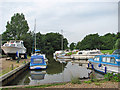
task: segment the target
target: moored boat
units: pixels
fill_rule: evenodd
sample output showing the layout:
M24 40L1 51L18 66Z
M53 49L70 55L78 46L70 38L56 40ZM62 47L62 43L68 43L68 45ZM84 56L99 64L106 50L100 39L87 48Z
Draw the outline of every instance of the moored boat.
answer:
M85 60L92 58L93 58L97 55L101 55L103 54L99 51L101 50L82 50L84 51L80 51L75 54L71 55L71 59L75 59L80 60L78 59L82 60L86 59Z
M46 69L47 67L47 65L43 56L44 55L35 55L31 56L30 69Z
M93 69L100 72L105 73L113 73L111 72L116 73L120 73L119 71L120 69L120 55L97 55L99 56L95 56L95 58L87 60L89 61L88 67L90 67L91 65L92 69Z

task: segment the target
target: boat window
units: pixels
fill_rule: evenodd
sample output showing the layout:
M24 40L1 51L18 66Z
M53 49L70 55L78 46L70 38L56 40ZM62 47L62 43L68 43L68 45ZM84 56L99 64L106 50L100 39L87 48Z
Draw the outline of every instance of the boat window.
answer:
M16 45L14 44L9 45L13 47Z
M82 54L82 52L77 53L80 54Z
M32 62L37 64L38 63L42 63L42 58L38 59L34 59L34 62Z
M111 56L110 63L116 63L115 60L115 59L116 58L112 57Z
M103 57L102 60L102 62L115 63L116 63L115 60L115 58L113 57Z
M99 61L99 57L95 57L94 60L95 61Z
M106 62L110 63L110 59L112 58L108 57L106 58Z
M106 57L103 57L102 60L102 62L106 62Z

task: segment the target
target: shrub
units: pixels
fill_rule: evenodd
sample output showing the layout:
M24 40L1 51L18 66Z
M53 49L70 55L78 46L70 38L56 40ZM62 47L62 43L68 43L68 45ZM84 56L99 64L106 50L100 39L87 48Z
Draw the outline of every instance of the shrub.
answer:
M107 81L111 81L120 82L120 73L116 74L112 73L108 73L104 75L105 80Z

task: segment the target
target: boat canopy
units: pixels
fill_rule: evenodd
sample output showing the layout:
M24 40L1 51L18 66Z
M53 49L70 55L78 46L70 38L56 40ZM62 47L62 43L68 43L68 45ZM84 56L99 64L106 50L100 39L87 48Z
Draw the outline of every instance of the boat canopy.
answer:
M34 64L44 64L45 63L44 58L42 55L35 55L31 56L31 63Z
M35 50L35 52L41 51L39 50Z

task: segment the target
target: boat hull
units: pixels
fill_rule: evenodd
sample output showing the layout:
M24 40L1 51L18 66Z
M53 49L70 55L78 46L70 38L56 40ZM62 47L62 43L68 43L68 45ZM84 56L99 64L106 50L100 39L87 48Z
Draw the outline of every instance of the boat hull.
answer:
M72 60L73 59L80 60L87 60L88 59L93 58L97 55L71 55Z
M18 52L21 54L27 53L26 52L26 48L13 47L9 47L3 46L1 47L5 53L6 54L14 54L12 53L16 54L14 53Z
M92 66L93 64L93 69L100 72L105 73L112 73L112 72L116 73L120 73L119 70L120 70L120 66L114 65L105 64L101 64L101 67L99 67L100 63L96 63L92 62L91 65Z
M46 69L48 67L44 65L45 66L41 65L37 65L35 66L30 66L30 69Z

